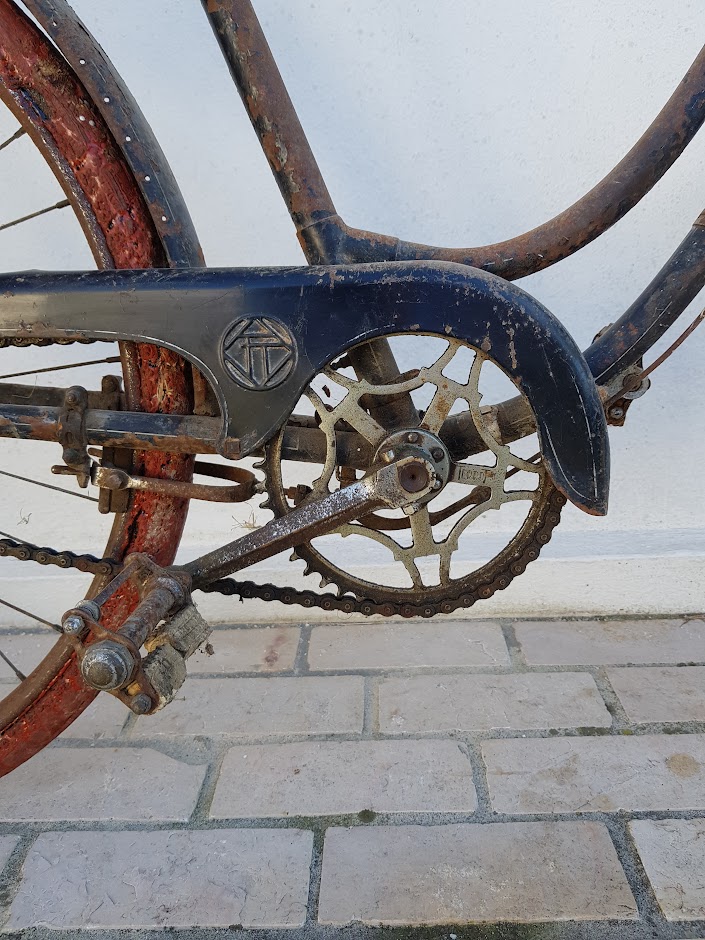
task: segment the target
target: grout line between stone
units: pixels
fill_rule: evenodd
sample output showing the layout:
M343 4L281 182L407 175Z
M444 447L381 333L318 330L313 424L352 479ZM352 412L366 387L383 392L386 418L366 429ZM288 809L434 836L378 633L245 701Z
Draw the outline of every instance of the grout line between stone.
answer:
M376 738L379 733L379 682L375 678L364 676L363 693L363 720L362 739Z
M640 820L655 821L705 819L705 812L689 810L637 811L615 813L593 812L517 814L495 813L487 806L478 804L485 799L479 795L477 812L451 813L431 813L424 811L397 813L370 813L361 818L358 812L338 815L228 818L192 817L189 821L117 820L82 821L78 820L55 820L0 823L0 835L18 835L22 841L12 854L5 872L0 877L0 909L2 905L2 886L8 881L14 884L14 873L19 871L29 848L38 834L46 832L131 832L235 830L292 829L324 833L330 827L361 828L367 826L397 828L422 825L436 828L451 825L483 826L496 824L511 825L517 823L603 823L613 833L620 833L617 848L620 859L635 869L635 884L648 880L637 853L626 830L627 823ZM20 861L14 863L15 853L20 846L25 846L19 857Z
M621 815L607 815L603 821L609 832L619 860L637 904L639 915L653 930L660 931L668 927L668 922L662 912L650 882L641 862L636 846L632 839L628 829L629 819Z
M19 888L22 878L23 868L29 852L41 831L24 830L19 831L19 840L0 874L0 931L10 917L10 909Z
M504 639L509 655L512 672L523 672L527 671L528 664L516 635L513 622L509 620L501 620L500 625Z
M306 924L311 925L316 925L318 921L319 904L323 862L326 826L314 829L313 837L312 855L309 878L309 890L308 894Z
M300 629L300 635L294 662L293 670L293 674L299 676L307 675L310 671L310 666L308 660L310 648L310 642L312 627L311 623L302 623Z
M459 744L463 752L467 755L471 765L472 777L477 799L477 808L473 818L478 822L488 820L493 816L486 767L482 756L480 742L468 737L467 739Z
M622 733L628 730L630 725L630 721L614 688L609 680L606 667L600 667L594 671L593 676L599 692L602 697L606 707L612 717L612 730Z
M209 814L224 759L229 747L223 745L209 763L204 778L194 809L188 824L189 828L211 822Z
M379 668L352 667L348 669L313 669L302 662L302 673L296 664L293 669L267 672L253 670L247 671L190 672L188 678L199 682L217 679L252 679L274 680L282 678L303 677L317 678L350 676L355 675L403 678L437 675L506 675L519 674L536 675L562 673L591 672L604 668L636 669L641 668L679 668L705 666L705 661L671 662L662 662L627 663L618 662L610 663L534 664L513 663L509 666L494 665L398 666L387 666Z

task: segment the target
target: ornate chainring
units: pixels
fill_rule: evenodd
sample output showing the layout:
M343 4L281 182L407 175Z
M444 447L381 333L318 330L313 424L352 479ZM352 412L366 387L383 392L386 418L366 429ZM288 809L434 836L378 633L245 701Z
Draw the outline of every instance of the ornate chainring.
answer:
M376 450L379 460L396 448L421 449L439 464L445 483L440 493L408 515L380 511L336 531L337 536L361 538L388 551L412 584L395 586L365 579L347 571L310 542L299 547L293 555L306 561L306 573L318 572L325 583L335 583L339 593L333 594L225 578L212 583L203 590L222 594L353 613L428 617L471 605L503 589L537 557L558 523L565 498L553 485L542 466L511 453L492 426L492 410L481 408L480 371L492 361L484 354L457 341L441 340L447 348L428 366L413 369L391 385L376 385L357 379L344 358L323 371L303 395L313 413L302 421L322 427L328 440L328 457L310 485L284 486L283 432L268 445L263 466L267 475L268 503L277 516L289 511L299 501L323 494L338 485L343 486L368 468L339 466L336 462L336 434L354 429ZM488 511L523 502L529 505L523 521L503 549L471 571L456 575L453 558L468 527ZM17 539L0 538L0 555L103 575L116 574L122 566L113 560L37 546ZM458 402L470 411L477 431L487 447L485 462L453 462L439 431ZM390 433L375 418L402 396L417 396L436 388L414 427ZM471 351L472 362L463 377L457 370L460 350ZM436 580L419 560L437 557ZM523 476L522 486L506 486L507 479ZM8 340L1 345L28 345L27 340Z
M326 594L325 609L351 609L366 614L432 615L468 606L506 587L539 553L558 523L565 499L555 488L541 463L521 457L500 441L492 407L480 406L486 391L490 391L500 372L488 355L457 340L430 336L414 336L415 350L401 350L413 362L428 360L428 365L408 371L392 384L376 384L357 378L347 355L324 370L305 391L293 423L315 425L327 435L327 454L323 466L285 460L283 431L268 444L264 463L269 508L279 517L305 501L317 499L359 477L369 468L338 465L339 437L355 429L377 460L400 458L405 449L419 450L436 463L447 481L433 497L406 515L400 511L377 512L297 548L292 557L305 561L305 574L319 574L322 588L333 582L339 590L337 599ZM467 410L486 451L471 460L453 461L443 440L445 420L462 410ZM410 396L418 419L414 425L391 431L380 422L389 416L394 402ZM308 479L302 483L302 468L308 468Z

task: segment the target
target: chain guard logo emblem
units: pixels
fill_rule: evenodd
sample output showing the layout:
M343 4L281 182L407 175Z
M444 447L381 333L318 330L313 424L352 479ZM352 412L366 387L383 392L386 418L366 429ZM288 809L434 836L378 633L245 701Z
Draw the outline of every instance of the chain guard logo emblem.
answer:
M237 384L249 390L261 391L275 388L287 379L295 367L297 358L297 347L293 336L286 326L273 318L261 316L240 318L230 325L225 334L222 345L223 362L228 373Z

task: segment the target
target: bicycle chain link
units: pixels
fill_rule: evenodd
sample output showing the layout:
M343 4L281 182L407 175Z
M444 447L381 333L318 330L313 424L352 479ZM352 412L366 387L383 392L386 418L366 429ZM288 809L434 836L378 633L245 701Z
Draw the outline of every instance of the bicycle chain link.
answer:
M328 593L324 594L287 587L283 588L272 584L260 585L253 582L240 582L230 578L222 579L202 588L205 593L216 592L227 596L239 595L242 600L255 598L267 601L275 600L287 605L298 604L306 608L319 607L327 612L338 611L349 614L358 613L367 616L380 615L386 617L398 615L406 618L416 616L428 618L440 613L448 614L460 608L470 607L479 600L489 599L494 593L507 587L513 579L524 572L528 564L537 559L542 549L550 540L554 529L560 521L561 511L567 500L555 487L548 498L542 517L542 523L521 553L507 563L497 565L495 575L471 591L464 590L439 602L431 604L398 603L391 601L380 603L346 593L339 596Z
M71 551L61 551L45 547L38 547L24 541L5 538L0 540L0 557L12 557L21 561L31 561L43 565L55 565L63 569L75 569L85 573L104 576L117 574L122 567L121 563L108 558L101 559L89 554L77 554Z
M26 337L0 337L0 348L15 347L24 348L30 346L40 346L59 345L63 346L76 344L87 345L102 342L112 342L112 340L106 340L87 338L53 338L28 336Z
M220 579L201 588L206 593L217 593L227 596L239 596L241 601L252 599L279 602L286 605L297 604L305 608L319 607L325 611L339 611L349 614L413 617L431 617L438 613L451 613L457 609L470 607L479 600L489 598L497 591L506 588L516 576L522 574L529 563L537 558L541 550L550 540L553 530L560 520L560 513L567 499L555 488L548 498L542 517L542 525L535 530L533 537L521 553L506 564L498 565L494 577L471 591L464 591L433 604L396 603L392 601L380 603L346 593L339 595L327 593L321 594L312 591L269 584L261 585L251 581L241 581L231 578ZM0 540L0 557L13 557L20 561L29 561L104 576L114 576L122 569L122 564L112 559L36 546L20 540L5 538ZM73 339L59 342L41 337L0 337L0 347L81 343L91 343L95 340Z

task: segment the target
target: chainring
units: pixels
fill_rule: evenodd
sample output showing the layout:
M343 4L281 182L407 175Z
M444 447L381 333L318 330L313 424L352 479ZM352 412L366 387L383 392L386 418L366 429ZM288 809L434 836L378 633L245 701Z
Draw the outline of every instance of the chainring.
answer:
M558 522L566 498L556 489L544 467L513 455L492 433L480 409L479 372L489 356L469 346L475 358L466 383L450 380L444 371L462 343L448 339L448 348L431 367L415 370L400 377L397 392L407 393L429 383L437 389L425 412L420 412L418 429L439 432L453 401L462 398L469 406L477 431L495 456L497 469L503 464L502 488L507 475L531 468L538 478L537 487L527 496L532 504L521 526L505 547L487 562L462 577L450 578L450 561L439 553L440 583L434 585L423 583L412 550L394 545L389 537L380 533L386 524L393 529L405 528L404 522L376 518L373 531L368 530L361 519L336 531L343 536L365 535L391 549L396 561L403 560L413 582L411 587L397 587L360 578L331 561L309 541L298 546L292 556L305 562L305 574L319 574L322 586L333 583L339 592L334 604L329 594L323 608L348 610L352 602L354 611L366 614L431 616L469 606L507 587L539 554ZM333 365L320 374L327 394L336 381L343 385L343 399L333 406L323 401L321 393L311 386L303 395L315 409L315 419L328 438L328 456L321 475L313 484L307 497L299 490L298 502L324 494L334 483L335 428L344 431L355 427L374 451L381 443L375 438L370 405L375 395L384 396L385 403L394 392L394 385L375 386L365 380L342 378ZM279 517L290 511L292 489L285 485L282 454L284 428L266 445L264 461L259 465L264 472L268 499L264 505ZM424 508L427 532L421 530L428 548L443 544L434 541L432 515ZM468 514L475 518L484 511L482 498ZM513 501L518 492L505 492L506 502ZM496 509L500 506L488 497L487 508ZM340 480L342 468L336 468L335 475ZM269 585L281 601L282 593ZM414 530L413 520L405 526Z
M550 539L566 500L542 470L536 498L521 528L504 549L489 562L452 586L430 591L425 587L422 596L410 596L408 592L343 576L328 564L310 543L304 543L296 549L295 555L307 562L307 570L317 571L326 581L336 583L338 594L332 594L226 578L215 581L203 587L203 591L248 599L275 600L288 605L298 604L305 608L318 607L326 611L339 611L349 614L414 617L429 617L467 607L504 589L538 557L542 548ZM116 575L122 566L112 559L76 554L70 551L36 546L19 539L1 538L0 556L103 575ZM280 479L282 431L267 445L262 466L265 472L269 506L278 517L290 510ZM0 342L0 346L50 345L52 341L9 338Z

